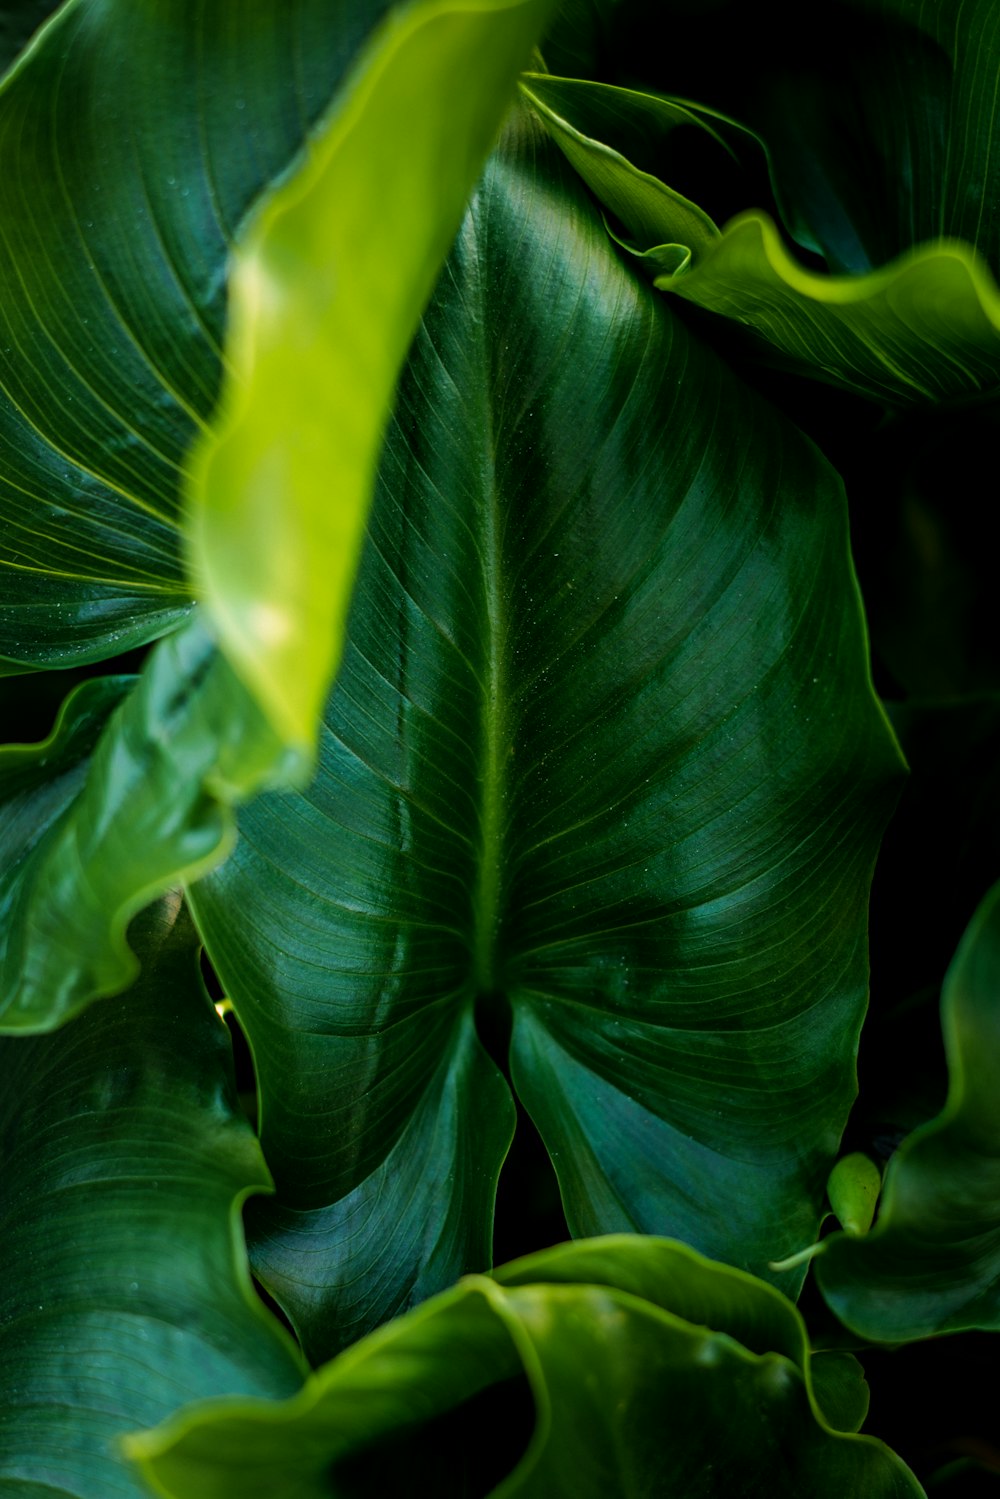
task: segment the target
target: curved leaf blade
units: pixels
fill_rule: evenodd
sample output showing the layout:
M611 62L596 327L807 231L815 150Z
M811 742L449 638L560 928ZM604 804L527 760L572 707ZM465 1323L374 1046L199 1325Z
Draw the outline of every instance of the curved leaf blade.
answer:
M97 998L123 991L136 977L139 965L126 939L127 924L145 905L185 879L193 879L225 857L236 835L232 806L266 784L285 783L297 770L195 617L187 627L159 644L130 692L127 678L89 683L70 696L50 739L38 745L0 749L0 803L5 811L0 846L0 1033L52 1030Z
M769 141L789 224L796 238L822 254L833 271L862 273L884 264L917 245L946 237L966 241L996 273L1000 265L1000 236L995 209L1000 188L995 147L998 125L995 77L1000 51L1000 32L994 7L985 0L940 0L932 6L916 0L861 0L861 4L838 5L831 11L822 52L803 35L801 50L772 72L749 63L759 81L748 104L752 124Z
M262 1097L261 1133L281 1203L258 1209L254 1240L275 1260L274 1218L287 1208L330 1216L382 1167L427 1095L463 1013L514 1007L514 1081L553 1154L575 1231L675 1231L710 1253L758 1268L811 1237L826 1176L853 1093L853 1054L865 1001L865 899L874 850L894 792L900 762L870 688L838 485L813 448L734 379L617 258L574 179L530 123L520 119L477 194L399 386L338 684L329 700L317 779L300 798L264 798L240 814L241 839L230 860L191 892L197 922L254 1049ZM315 1315L317 1277L338 1297L340 1255L375 1257L360 1233L308 1265L308 1304L285 1302L298 1327ZM380 1306L397 1309L399 1288L383 1283Z
M0 13L0 75L6 72L29 42L36 31L58 7L60 0L10 0Z
M0 86L0 658L24 665L50 666L102 659L164 633L183 619L192 599L180 556L179 509L188 449L213 412L221 373L227 256L240 223L259 194L286 171L381 12L385 0L275 0L235 10L193 0L157 0L138 9L124 0L69 0Z
M187 1401L226 1394L275 1398L292 1394L302 1382L301 1358L251 1290L239 1222L242 1199L271 1185L258 1146L235 1100L228 1041L197 978L197 938L176 897L143 917L135 936L144 958L144 976L130 994L51 1036L0 1040L0 1134L4 1183L0 1244L0 1490L14 1494L42 1492L82 1499L139 1499L144 1491L121 1454L119 1438L138 1425L162 1420Z
M201 505L195 512L196 552L230 602L238 595L257 618L297 620L291 638L280 631L276 658L236 608L237 648L223 618L221 636L251 679L285 742L280 741L197 619L157 652L133 700L109 726L79 802L28 857L15 827L0 972L3 1028L48 1029L96 997L122 990L137 971L123 935L131 915L175 882L194 879L225 856L234 840L231 806L265 785L301 780L312 752L312 696L325 689L335 661L366 508L369 471L396 366L463 199L544 10L543 0L437 0L401 11L347 87L347 104L318 131L312 160L271 198L236 275L235 349L249 360L254 377L221 442L201 454ZM463 86L445 91L440 106L424 109L401 149L399 119L460 61ZM387 191L388 155L407 179L390 212L378 213L371 195ZM413 195L430 199L407 243L397 215L413 207ZM362 223L381 217L381 258L373 253ZM448 159L448 191L430 192L427 178ZM274 684L289 689L299 709L274 707ZM362 290L380 287L377 318ZM338 503L330 504L328 486L335 472ZM261 565L278 588L264 587Z
M679 128L700 129L714 137L722 149L727 148L701 114L678 102L598 84L528 73L521 81L521 91L545 121L564 154L602 202L624 222L639 241L656 243L667 238L662 226L669 222L671 240L685 247L695 261L718 241L720 230L703 210L650 173L636 167L628 174L621 172L622 153L601 144L605 137L621 143L621 137L633 136L632 151L641 148L645 134L661 142Z
M550 1251L534 1256L489 1281L473 1278L370 1337L314 1375L298 1398L283 1405L243 1402L191 1409L128 1444L142 1471L168 1499L229 1499L260 1494L312 1499L345 1492L340 1481L350 1454L351 1494L385 1493L386 1465L376 1454L397 1442L389 1474L416 1496L463 1494L463 1398L477 1390L497 1398L499 1385L519 1364L531 1383L537 1414L534 1437L523 1459L508 1451L509 1475L489 1492L494 1496L594 1496L698 1494L703 1499L732 1494L786 1497L864 1493L884 1499L917 1499L922 1490L902 1463L873 1438L837 1433L826 1425L795 1362L767 1346L772 1321L780 1347L790 1321L803 1348L805 1332L793 1308L768 1287L664 1241L614 1239ZM449 1409L453 1469L428 1480L418 1457L441 1415ZM751 1352L725 1329L726 1311L753 1305L760 1352ZM683 1304L690 1274L708 1325L696 1325L671 1309L675 1296Z
M657 276L654 284L711 311L734 319L760 334L794 369L894 406L975 398L994 391L1000 381L1000 291L986 263L963 242L942 240L906 253L884 268L859 277L828 277L804 270L786 250L771 220L761 213L749 213L730 222L712 259L682 278Z
M404 1128L384 1159L339 1200L324 1209L250 1203L247 1218L255 1275L290 1315L306 1354L317 1364L333 1350L348 1347L375 1324L429 1298L472 1268L491 1264L493 1209L498 1175L513 1136L516 1115L508 1087L478 1041L471 1012L462 1014ZM419 1054L420 1042L407 1032L407 1040Z
M626 129L660 128L663 102L642 94L582 83L546 90L545 80L531 80L530 89L539 94L540 116L567 157L605 206L621 220L632 238L624 245L646 266L654 285L752 330L765 342L761 350L798 371L893 405L971 398L995 389L1000 379L1000 292L988 265L968 243L936 237L933 243L911 249L883 268L858 276L830 276L805 269L787 250L772 220L759 210L740 214L712 237L692 222L693 205L632 164L614 145ZM587 135L576 124L593 120L608 127L610 145ZM614 108L604 102L605 95L614 95Z
M283 738L302 751L314 744L321 710L335 671L385 423L398 371L477 177L550 4L548 0L431 0L393 11L359 61L301 176L265 205L234 258L231 322L227 345L234 370L218 433L196 453L188 522L190 567L221 644Z
M844 1325L872 1340L900 1342L968 1328L1000 1329L1000 1027L997 998L1000 988L1000 886L995 886L980 906L959 947L944 983L942 1017L950 1079L947 1103L938 1117L910 1133L888 1165L878 1221L864 1238L837 1233L824 1241L815 1271L823 1294Z

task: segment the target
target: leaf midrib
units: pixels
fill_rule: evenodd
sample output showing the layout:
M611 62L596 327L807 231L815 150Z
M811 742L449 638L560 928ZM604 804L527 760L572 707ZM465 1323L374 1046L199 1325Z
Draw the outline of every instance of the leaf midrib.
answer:
M479 860L473 900L473 989L478 994L494 993L501 987L497 959L501 908L506 756L506 716L504 710L504 653L505 615L502 570L502 533L497 486L496 442L489 380L481 381L480 419L484 440L480 551L482 570L485 635L480 726L482 753ZM484 371L490 366L484 306L476 323L480 332L478 355ZM484 287L484 253L480 249L477 288L481 303L485 302Z

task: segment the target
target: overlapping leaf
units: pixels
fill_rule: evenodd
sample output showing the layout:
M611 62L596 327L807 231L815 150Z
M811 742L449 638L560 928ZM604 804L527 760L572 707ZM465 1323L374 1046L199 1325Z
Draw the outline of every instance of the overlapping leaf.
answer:
M234 367L219 428L196 454L187 528L192 571L221 644L283 738L307 752L314 746L320 714L336 667L384 427L398 371L521 70L541 29L550 0L438 0L401 7L378 32L357 65L297 184L270 201L235 256L227 350Z
M633 165L609 137L617 118L659 123L665 102L646 95L578 82L531 76L524 87L558 143L604 205L626 226L629 246L646 266L656 286L754 330L766 340L774 356L798 370L892 405L980 396L1000 386L1000 292L987 264L969 243L943 239L909 251L888 266L861 276L830 276L804 268L786 248L771 218L757 210L738 215L721 232L692 219L700 210L665 185ZM609 129L609 136L597 141L575 123L598 116ZM615 95L615 109L604 101Z
M176 897L144 916L134 935L146 963L143 978L130 993L53 1035L0 1040L0 1150L3 1186L0 1212L0 1491L6 1496L64 1495L79 1499L138 1499L146 1492L122 1457L119 1438L136 1427L162 1420L187 1401L226 1394L275 1398L293 1394L302 1380L299 1355L251 1290L237 1210L244 1197L270 1183L258 1146L235 1101L227 1036L197 978L197 939Z
M135 965L124 936L130 916L171 884L195 878L225 855L233 839L231 807L265 785L301 781L312 758L314 696L325 691L339 649L382 424L396 369L478 165L508 101L515 73L545 10L536 0L448 0L409 8L380 33L352 74L347 104L317 132L316 156L307 170L270 198L265 216L240 252L235 344L250 385L223 420L223 439L202 452L194 531L213 609L221 612L221 633L277 727L277 734L196 618L156 651L133 699L112 718L74 805L48 796L49 747L39 748L29 802L19 781L23 756L0 758L0 802L10 797L17 815L6 821L0 921L0 1028L49 1029L92 999L121 989L134 977ZM406 181L375 237L363 224L380 216L372 196L387 190L387 152ZM422 207L408 238L399 219L415 193ZM79 734L57 752L82 764ZM463 82L444 89L439 70L459 70ZM406 116L420 104L422 129L406 131Z
M197 920L253 1045L262 1095L261 1129L281 1200L253 1213L254 1263L317 1354L485 1260L490 1196L510 1128L502 1085L474 1036L475 1007L513 1014L513 1078L556 1163L572 1231L668 1230L719 1256L760 1268L812 1236L825 1177L853 1091L853 1048L865 1001L864 908L874 848L894 792L897 755L870 692L838 484L813 449L727 373L616 256L569 172L523 121L482 184L410 358L387 442L341 677L328 705L318 776L304 796L264 799L243 814L235 854L192 892Z
M986 898L964 937L944 984L942 1014L950 1076L948 1101L940 1116L912 1132L889 1163L878 1222L863 1239L838 1234L825 1241L816 1265L820 1288L843 1322L866 1338L899 1341L968 1328L1000 1329L1000 905L1000 886Z
M95 998L119 992L135 978L139 968L125 935L130 920L145 904L182 880L195 878L224 856L236 835L231 807L264 785L286 782L296 771L253 702L196 620L158 645L133 692L128 678L89 682L69 698L51 737L39 745L7 747L0 755L0 1032L50 1030Z
M49 666L104 658L172 628L190 606L191 590L179 558L178 514L186 451L213 411L221 372L227 254L240 221L256 197L287 169L386 4L375 0L275 0L236 9L199 0L156 0L137 8L127 0L71 0L0 87L0 659Z
M664 1241L617 1238L552 1250L505 1268L491 1281L475 1277L358 1345L315 1375L297 1399L281 1404L240 1401L189 1411L128 1443L143 1472L168 1499L320 1499L331 1494L365 1496L405 1490L416 1499L472 1496L593 1499L631 1495L767 1496L779 1499L865 1494L873 1499L917 1499L922 1490L902 1463L873 1438L841 1434L827 1424L813 1397L805 1331L792 1306L767 1286ZM518 1373L529 1382L537 1413L534 1434L522 1458L508 1428L497 1422L484 1444L473 1420L476 1405L503 1411L502 1395ZM484 1450L500 1459L499 1482L483 1484Z

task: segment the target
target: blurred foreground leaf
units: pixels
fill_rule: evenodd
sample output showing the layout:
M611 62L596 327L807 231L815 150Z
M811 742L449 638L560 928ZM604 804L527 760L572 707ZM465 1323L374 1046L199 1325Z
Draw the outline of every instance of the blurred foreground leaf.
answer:
M194 454L187 528L190 570L225 653L254 693L279 736L301 752L314 748L321 709L340 658L343 630L374 482L379 450L398 372L467 202L549 7L549 0L426 0L394 9L353 68L299 175L266 202L234 253L226 349L233 368L216 425Z

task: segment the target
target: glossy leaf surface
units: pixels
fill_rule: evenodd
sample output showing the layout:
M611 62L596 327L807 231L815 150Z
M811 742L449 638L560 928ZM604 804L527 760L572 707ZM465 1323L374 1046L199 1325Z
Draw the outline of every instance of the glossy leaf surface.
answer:
M980 396L1000 386L1000 292L988 265L967 242L944 240L910 250L886 267L860 276L831 276L806 269L789 253L769 215L754 210L741 214L714 238L692 219L693 206L614 149L624 121L635 115L633 130L656 120L664 105L646 95L557 80L555 85L531 78L527 87L539 95L547 128L598 197L623 222L633 249L658 287L754 330L789 367L892 405ZM609 136L598 141L577 128L577 119L604 123ZM609 94L617 97L616 110L603 103ZM588 96L599 89L600 108Z
M279 735L298 748L310 750L336 666L384 428L400 365L547 10L550 0L435 0L394 10L352 71L301 175L267 203L234 257L227 348L233 366L218 437L213 433L192 461L194 475L187 523L190 567L224 652L257 696Z
M245 1402L191 1410L128 1444L144 1472L169 1499L229 1499L373 1495L395 1490L447 1499L487 1492L468 1485L461 1420L451 1425L452 1446L430 1480L423 1458L443 1413L463 1414L461 1401L483 1388L488 1398L519 1365L529 1380L538 1418L524 1458L508 1453L509 1474L488 1492L495 1497L604 1496L777 1496L858 1494L916 1498L922 1491L900 1461L872 1438L836 1434L820 1416L799 1363L806 1339L795 1310L769 1287L666 1242L620 1238L545 1252L499 1272L494 1282L475 1277L361 1343L316 1374L298 1398L282 1405ZM746 1326L754 1333L752 1350L738 1340ZM685 1320L693 1298L702 1323ZM795 1355L786 1353L788 1329L794 1328Z
M909 1135L888 1165L878 1221L866 1237L831 1236L815 1264L818 1281L827 1300L847 1327L872 1340L900 1341L969 1328L1000 1329L1000 923L1000 887L994 887L973 919L946 978L942 998L942 1018L950 1077L948 1100L941 1114Z
M264 188L286 171L383 8L382 0L268 0L236 8L195 0L71 0L0 88L0 657L40 666L99 660L163 633L182 618L193 596L180 559L179 508L187 449L211 416L219 387L227 254L243 217Z
M187 1401L225 1394L282 1398L295 1392L302 1378L298 1354L251 1290L238 1214L243 1197L270 1184L259 1148L235 1101L227 1036L202 989L197 971L197 940L176 896L144 916L133 934L146 968L136 988L53 1035L0 1040L0 1149L3 1178L0 1224L0 1492L12 1499L65 1496L75 1499L138 1499L146 1492L122 1456L118 1439L137 1426L162 1420Z
M864 906L873 854L899 771L895 750L870 692L838 486L813 449L690 337L657 296L618 259L573 178L533 126L521 122L481 185L409 360L387 441L341 676L327 708L318 776L305 795L246 808L233 857L192 892L197 921L253 1046L262 1096L261 1130L281 1198L254 1211L254 1264L317 1351L403 1307L413 1286L428 1291L427 1235L452 1234L451 1275L486 1264L487 1204L509 1128L502 1087L473 1034L476 1005L501 1024L511 1004L513 1081L553 1155L572 1232L669 1229L716 1255L758 1267L809 1238L852 1091L853 1046L865 1003ZM377 1203L386 1200L388 1172L408 1205L386 1265ZM442 1078L468 1077L466 1129L454 1125ZM446 1209L426 1167L430 1159L455 1163ZM452 1205L471 1192L481 1221L451 1228Z
M68 700L52 738L40 745L0 749L0 855L0 1032L51 1030L98 997L120 992L135 978L139 968L125 935L129 921L143 906L183 880L195 878L226 855L236 834L231 807L267 784L284 783L296 769L196 619L158 645L131 694L126 678L89 683Z

